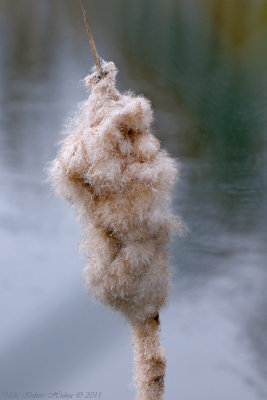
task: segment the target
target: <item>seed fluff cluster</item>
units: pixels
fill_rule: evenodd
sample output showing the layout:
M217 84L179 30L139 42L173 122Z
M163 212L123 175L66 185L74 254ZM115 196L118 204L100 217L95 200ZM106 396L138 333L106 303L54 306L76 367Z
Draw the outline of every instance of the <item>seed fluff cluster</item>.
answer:
M116 67L112 61L102 64L102 74L96 71L85 78L85 86L90 89L89 98L81 104L75 116L68 124L58 155L49 167L49 176L57 194L64 197L75 206L83 229L82 249L90 260L84 270L85 284L96 299L123 314L131 325L135 362L135 383L138 388L138 400L163 400L164 381L166 358L159 341L159 311L166 303L169 287L169 275L167 247L171 234L180 230L180 222L170 211L170 191L177 178L177 164L160 148L160 144L150 131L153 118L150 104L146 98L129 93L121 94L115 87Z

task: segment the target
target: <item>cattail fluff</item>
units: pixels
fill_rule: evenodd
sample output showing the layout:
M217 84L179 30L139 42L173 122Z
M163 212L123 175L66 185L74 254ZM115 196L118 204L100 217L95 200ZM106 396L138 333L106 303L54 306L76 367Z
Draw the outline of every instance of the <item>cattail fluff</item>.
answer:
M143 96L136 96L131 93L121 94L115 87L116 68L113 62L102 64L102 74L96 71L85 78L85 84L90 90L89 98L81 104L77 113L70 122L59 152L49 169L49 176L57 194L62 196L75 205L83 230L82 246L90 260L84 270L85 284L97 300L123 313L129 322L132 332L135 362L135 383L137 387L139 400L163 400L164 381L166 358L159 341L159 309L166 304L169 286L167 246L171 233L179 229L180 223L170 212L170 189L174 185L177 175L177 164L160 147L159 141L151 134L152 112L150 103Z

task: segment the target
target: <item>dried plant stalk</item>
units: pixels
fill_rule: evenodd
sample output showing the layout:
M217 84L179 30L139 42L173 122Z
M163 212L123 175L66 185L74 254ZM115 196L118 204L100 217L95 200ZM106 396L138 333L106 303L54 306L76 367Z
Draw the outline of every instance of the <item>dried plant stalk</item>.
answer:
M147 319L138 323L131 324L135 364L135 372L134 381L138 391L138 399L143 400L159 400L163 399L165 370L166 366L166 358L165 353L160 344L159 335L159 315Z
M177 164L160 147L159 141L151 134L152 112L150 103L143 97L131 93L121 94L115 87L116 66L111 62L102 64L101 75L98 70L85 78L85 84L91 91L89 99L82 103L77 113L68 126L57 157L51 164L49 174L56 192L76 206L78 216L83 228L82 248L90 259L84 271L85 283L96 299L116 310L120 311L129 321L132 331L135 359L135 380L140 400L159 400L163 398L164 379L166 358L159 341L159 311L166 303L169 287L167 246L171 233L179 231L181 226L179 220L173 216L170 210L170 190L177 178Z

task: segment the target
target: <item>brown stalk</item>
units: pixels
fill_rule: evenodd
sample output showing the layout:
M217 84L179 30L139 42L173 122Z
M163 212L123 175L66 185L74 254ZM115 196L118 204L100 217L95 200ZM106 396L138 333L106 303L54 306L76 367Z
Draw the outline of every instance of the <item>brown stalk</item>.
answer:
M83 17L88 36L91 49L95 64L100 74L101 73L102 75L102 69L99 55L98 54L95 44L91 30L89 26L89 25L85 8L82 0L80 0L81 10L82 8Z

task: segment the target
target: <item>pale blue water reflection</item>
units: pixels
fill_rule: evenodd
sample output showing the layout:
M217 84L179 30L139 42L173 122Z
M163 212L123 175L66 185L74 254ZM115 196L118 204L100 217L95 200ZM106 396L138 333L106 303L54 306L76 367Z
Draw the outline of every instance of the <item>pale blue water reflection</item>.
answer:
M265 33L254 35L250 45L256 65L244 60L238 65L220 51L213 28L200 21L198 28L202 33L198 48L191 46L197 31L170 0L163 15L149 2L123 2L116 0L112 6L103 1L90 2L91 17L96 38L104 58L113 58L119 66L119 88L142 92L152 100L155 107L155 129L165 148L181 161L181 178L174 194L174 207L187 223L189 230L187 237L172 242L171 257L174 272L172 294L169 306L162 314L162 338L169 357L166 381L166 399L233 400L256 400L267 397L267 291L266 206L267 202L266 167L266 102L264 90L267 79L262 67L266 61L253 45L253 40L260 49ZM90 303L82 281L83 261L76 250L81 236L74 212L61 201L53 197L45 181L44 166L55 154L63 121L85 94L80 81L87 73L92 62L77 1L12 0L0 2L0 189L0 241L1 245L0 292L1 306L0 391L39 392L67 391L71 393L93 391L102 392L102 399L132 399L135 392L130 385L132 377L132 356L128 329L120 319L98 305ZM212 55L223 59L225 69L216 70L216 59ZM160 43L158 28L167 27ZM210 58L208 63L202 63L203 54ZM239 76L240 64L247 73ZM213 38L212 44L205 42L207 37ZM194 22L199 17L193 13Z

